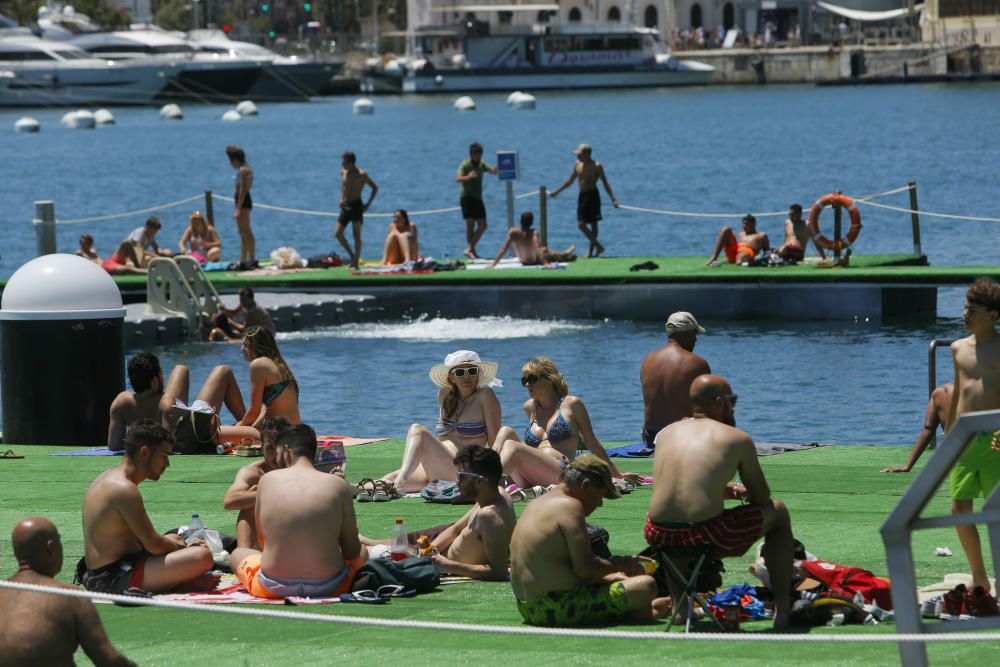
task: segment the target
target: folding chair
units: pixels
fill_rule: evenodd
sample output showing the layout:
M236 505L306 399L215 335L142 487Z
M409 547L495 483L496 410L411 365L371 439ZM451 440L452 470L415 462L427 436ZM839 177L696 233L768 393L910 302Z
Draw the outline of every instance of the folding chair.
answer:
M722 624L711 612L708 605L698 592L698 581L706 565L712 562L710 555L711 545L706 544L690 547L677 547L657 546L653 547L661 567L665 567L672 598L677 588L682 587L683 591L678 600L673 598L673 608L676 612L686 600L687 606L685 633L690 632L693 615L694 603L698 603L720 631L724 631ZM666 629L668 633L674 622L675 613L671 613Z

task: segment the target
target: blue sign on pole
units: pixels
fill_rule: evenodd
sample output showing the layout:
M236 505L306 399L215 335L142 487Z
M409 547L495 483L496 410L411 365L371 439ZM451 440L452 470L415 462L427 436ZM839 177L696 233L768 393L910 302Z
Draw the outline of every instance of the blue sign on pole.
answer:
M497 151L497 161L498 179L501 181L513 181L519 179L519 166L518 153L515 151Z

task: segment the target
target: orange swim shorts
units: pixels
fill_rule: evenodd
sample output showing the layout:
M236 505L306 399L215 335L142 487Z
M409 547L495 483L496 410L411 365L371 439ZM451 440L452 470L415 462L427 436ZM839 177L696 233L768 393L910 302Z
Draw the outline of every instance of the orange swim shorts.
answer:
M750 260L755 256L755 250L748 246L734 242L723 247L729 263L736 263L738 255L742 253L746 254Z
M259 579L262 558L262 554L254 554L243 559L237 567L236 574L238 579L252 596L267 599L280 599L287 596L275 592L264 586ZM342 578L335 590L327 592L319 597L336 597L344 593L350 592L354 577L358 569L367 561L359 556L345 562L345 572L341 572ZM296 580L296 588L308 587L309 581L305 580ZM309 594L306 589L299 592Z

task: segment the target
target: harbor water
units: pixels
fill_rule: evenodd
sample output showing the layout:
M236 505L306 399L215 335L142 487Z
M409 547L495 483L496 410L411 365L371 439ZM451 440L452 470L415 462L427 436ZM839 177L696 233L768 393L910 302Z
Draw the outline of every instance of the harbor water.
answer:
M352 116L348 98L332 98L305 104L262 104L260 117L223 124L223 106L187 107L182 122L163 122L155 109L116 109L117 126L76 132L58 126L63 110L32 110L44 127L39 135L15 135L12 124L26 112L0 112L0 275L8 276L33 255L32 200L53 198L60 219L120 212L184 198L208 189L230 197L234 182L223 151L227 143L242 145L255 172L254 202L335 211L339 194L339 153L351 149L381 188L372 212L433 209L458 205L454 171L472 140L485 144L488 158L497 149L519 150L522 170L515 192L558 186L571 172L574 146L590 142L621 202L646 208L733 213L779 211L837 189L853 195L880 192L918 181L921 209L995 217L1000 133L995 132L1000 84L835 88L788 86L540 94L537 111L512 111L500 95L478 95L476 112L456 113L447 98L376 98L374 116ZM666 342L662 325L621 321L529 321L498 317L441 321L430 314L416 319L282 335L281 347L302 388L301 414L320 431L401 438L411 423L435 420L435 390L425 373L453 349L466 348L498 361L507 387L499 391L505 423L522 427L525 392L518 384L520 364L537 353L553 358L588 407L600 440L636 442L643 417L637 370L644 354ZM736 418L757 440L908 445L920 429L927 392L927 342L960 335L961 289L942 290L937 323L847 321L814 323L709 321L697 349L741 396ZM721 224L739 221L665 216L611 210L606 198L601 237L611 255L706 255ZM995 224L923 218L923 248L933 264L996 264L1000 250ZM337 249L330 219L255 210L252 217L260 256L281 245L292 245L304 256ZM856 248L859 253L911 252L910 216L863 207L864 230ZM236 346L198 343L155 350L165 364L188 363L198 383L216 363L230 363L246 386L246 366ZM423 253L440 258L459 255L464 245L464 223L453 213L416 218ZM59 249L72 250L80 233L91 232L103 257L145 217L59 227ZM559 247L584 241L575 226L575 188L549 203L549 245ZM505 230L502 184L487 180L485 191L491 224L479 252L496 252ZM174 247L195 204L162 212L161 245ZM230 203L216 201L216 220L228 258L238 248ZM387 220L370 217L365 224L365 257L378 256ZM782 217L766 217L759 226L780 243ZM941 352L939 378L950 377L950 360ZM537 198L517 202L517 210L537 210ZM905 193L884 202L907 206Z

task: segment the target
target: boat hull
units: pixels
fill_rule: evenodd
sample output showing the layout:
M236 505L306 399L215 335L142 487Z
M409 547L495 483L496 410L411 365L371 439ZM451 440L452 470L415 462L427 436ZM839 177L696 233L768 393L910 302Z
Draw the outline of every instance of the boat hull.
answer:
M7 87L0 87L0 107L68 106L109 105L149 105L178 72L180 68L163 65L143 65L133 66L119 64L97 69L93 68L47 67L14 69L15 78L7 82Z
M597 71L573 72L556 69L546 71L520 72L505 70L437 70L432 73L407 74L402 76L380 73L370 73L366 82L371 92L394 93L424 93L422 94L521 90L525 91L563 89L605 89L705 85L711 83L714 71L710 66L693 63L680 62L676 69L661 67L609 69Z
M261 64L238 64L189 63L182 66L181 70L156 97L157 102L176 102L185 101L190 102L225 103L247 98L249 92L259 78L263 69Z
M277 101L304 100L320 94L329 84L332 78L338 74L343 67L343 63L308 63L282 64L274 63L264 67L261 74L247 94L251 99L263 101Z

